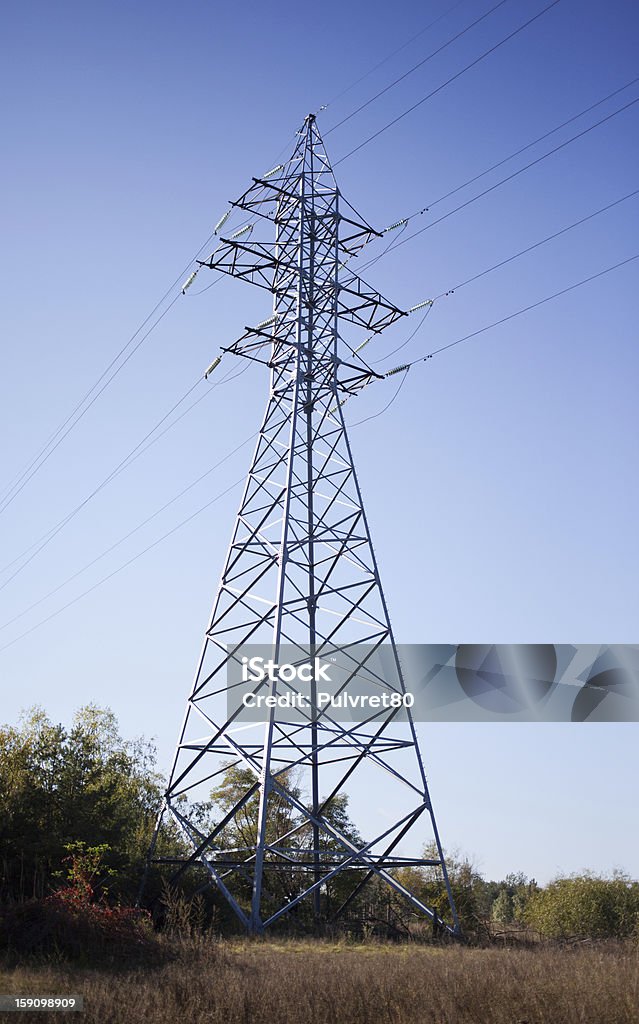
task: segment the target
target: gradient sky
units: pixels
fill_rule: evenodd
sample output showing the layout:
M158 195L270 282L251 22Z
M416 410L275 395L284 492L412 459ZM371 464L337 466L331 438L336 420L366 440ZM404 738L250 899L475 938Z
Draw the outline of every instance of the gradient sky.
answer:
M378 5L363 2L261 5L131 3L34 2L3 11L3 111L0 424L3 436L0 489L21 471L113 358L205 239L230 200L273 164L308 111L329 103L318 122L333 162L545 6L542 0L513 0L333 133L330 127L491 6L476 0ZM352 430L352 443L397 639L408 642L637 642L638 595L636 262L414 368L389 412ZM537 22L335 169L345 197L378 228L420 208L639 75L637 7L628 1L563 0ZM420 726L432 790L445 845L471 853L489 878L520 869L545 881L557 872L621 867L639 876L639 827L636 814L636 725L513 725ZM88 700L113 707L125 734L157 737L160 766L168 766L238 501L237 488L112 580L0 653L3 722L36 702L62 722ZM217 351L269 313L268 294L229 280L198 296L203 273L0 519L2 566L34 542L96 487L197 378ZM382 259L364 276L402 307L435 295L637 188L637 105ZM92 502L0 594L1 626L141 522L258 427L267 388L262 370L250 368L239 381L218 388ZM430 351L639 252L636 197L440 302L405 350L383 360L408 334L400 325L367 351L385 367ZM250 450L247 446L162 515L64 590L0 632L2 647L151 543L246 473ZM437 209L437 216L639 95L639 83ZM382 410L394 392L397 378L369 388L347 411L351 423ZM411 38L409 44L351 89L351 84ZM446 10L435 27L412 38Z

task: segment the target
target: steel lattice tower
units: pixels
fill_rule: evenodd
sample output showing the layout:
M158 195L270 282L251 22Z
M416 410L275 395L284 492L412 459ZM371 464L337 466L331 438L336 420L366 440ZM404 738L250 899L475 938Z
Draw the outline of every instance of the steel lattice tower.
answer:
M244 643L268 643L277 662L282 645L292 644L311 656L345 652L354 659L353 674L365 665L347 652L385 648L390 656L382 685L403 693L404 685L341 408L346 399L377 376L343 339L344 329L377 333L406 314L363 282L347 264L376 234L341 197L313 115L308 115L290 159L253 183L233 207L249 213L250 223L276 239L256 242L250 225L224 238L203 266L244 279L273 293L273 315L225 351L264 363L270 370L269 397L191 692L159 821L168 812L191 851L176 868L176 878L194 864L205 870L247 930L258 933L309 897L316 921L327 915L322 889L343 871L356 881L331 916L345 909L373 876L382 879L440 928L444 921L393 876L392 868L428 864L439 868L450 908L448 931L458 932L457 918L412 716L401 726L387 710L362 723L341 723L315 705L301 724L272 708L265 724L238 727L226 704L226 669ZM393 815L370 840L356 839L327 813L331 802L356 781L361 802L374 802L378 783L367 781L371 769L399 794L382 797ZM206 796L231 764L247 770L251 781L213 829L203 829L189 799ZM438 856L432 859L397 856L396 849L419 819L430 824L429 835ZM257 807L257 828L249 846L229 848L226 836L248 807ZM281 835L268 830L272 804L285 805L296 822ZM295 790L289 784L292 771L301 783ZM286 875L285 887L269 880Z

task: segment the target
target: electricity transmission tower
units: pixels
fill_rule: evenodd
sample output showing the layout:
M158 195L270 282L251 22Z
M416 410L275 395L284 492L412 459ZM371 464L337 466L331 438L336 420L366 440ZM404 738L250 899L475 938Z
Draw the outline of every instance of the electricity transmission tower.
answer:
M247 644L267 643L275 662L290 644L309 658L350 658L353 679L365 670L370 651L386 650L386 672L375 680L382 689L404 694L404 684L343 417L343 402L377 376L344 338L358 328L375 335L405 315L355 274L348 264L377 233L342 199L313 116L307 116L290 159L254 181L233 207L248 213L249 222L226 238L221 235L217 249L201 265L248 281L273 293L273 314L224 351L263 363L271 370L269 396L187 707L161 814L171 816L189 850L182 860L173 858L176 879L193 865L219 890L248 932L260 932L305 902L317 922L344 914L371 879L382 880L439 928L458 933L459 927L411 711L400 724L395 711L383 710L360 722L341 722L317 705L316 684L311 685L311 708L299 721L276 707L264 712L261 723L245 724L227 708L227 670ZM399 881L392 869L430 864L440 879L450 912L440 916ZM243 770L245 785L215 824L204 826L193 807L224 779L230 765ZM367 820L382 815L374 834L363 839L330 811L348 787L351 798L365 808ZM418 843L432 839L433 858L399 856L397 849L417 823L429 825L428 835L419 829ZM328 906L328 892L338 877L351 881ZM148 857L156 863L155 841ZM255 240L261 229L268 241Z

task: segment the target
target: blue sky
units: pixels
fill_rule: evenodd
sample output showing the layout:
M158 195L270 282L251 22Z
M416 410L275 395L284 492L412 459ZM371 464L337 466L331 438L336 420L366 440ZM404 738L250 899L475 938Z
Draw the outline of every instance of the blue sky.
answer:
M372 5L368 3L260 6L151 3L95 5L64 2L7 8L0 78L7 105L3 117L1 308L3 364L0 380L1 482L11 482L97 378L206 238L228 202L271 165L307 112L329 102L319 121L333 162L545 6L542 0L511 0L414 74L332 133L329 128L491 6L474 1ZM637 641L637 403L636 262L414 368L389 412L352 431L353 447L397 638L405 642L628 642ZM637 76L637 13L633 4L562 1L538 21L337 168L341 191L371 223L381 227L429 203ZM628 725L431 725L420 729L444 842L472 853L489 877L519 868L544 880L559 871L621 867L639 875L639 828L634 817L637 727ZM4 721L15 721L21 708L39 702L59 721L88 700L112 706L126 735L157 736L161 765L168 765L238 500L235 490L102 587L0 653ZM3 566L81 502L190 386L222 346L269 313L267 294L227 281L178 301L104 394L0 518ZM637 188L638 104L382 259L366 274L373 284L403 307L440 292ZM151 514L258 427L267 381L252 367L240 380L218 388L83 510L0 594L1 626ZM428 352L637 253L637 197L441 301L396 362ZM241 477L250 457L246 447L144 529L61 592L0 633L1 647L85 590ZM439 215L639 95L637 84L537 148L436 208ZM396 386L389 380L352 402L352 422L382 410ZM446 10L446 16L332 104L330 100ZM407 336L399 326L369 354L381 359Z

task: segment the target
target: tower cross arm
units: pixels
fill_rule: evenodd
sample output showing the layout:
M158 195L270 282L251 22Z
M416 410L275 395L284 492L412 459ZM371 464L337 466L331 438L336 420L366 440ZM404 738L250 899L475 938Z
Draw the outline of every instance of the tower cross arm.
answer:
M345 282L341 282L339 286L338 303L338 316L348 321L363 327L370 331L378 333L408 314L389 300L385 299L378 291L368 285L358 276L353 274Z
M375 238L382 238L384 233L375 229L361 218L351 205L345 202L340 192L341 204L349 207L355 215L357 220L340 213L339 220L340 224L339 241L340 248L349 255L355 255L371 241Z
M199 265L234 276L271 291L273 286L273 277L275 270L289 267L294 270L296 249L293 242L279 246L279 250L276 254L275 243L254 242L250 243L228 239L222 239L220 244L207 260L198 260Z

